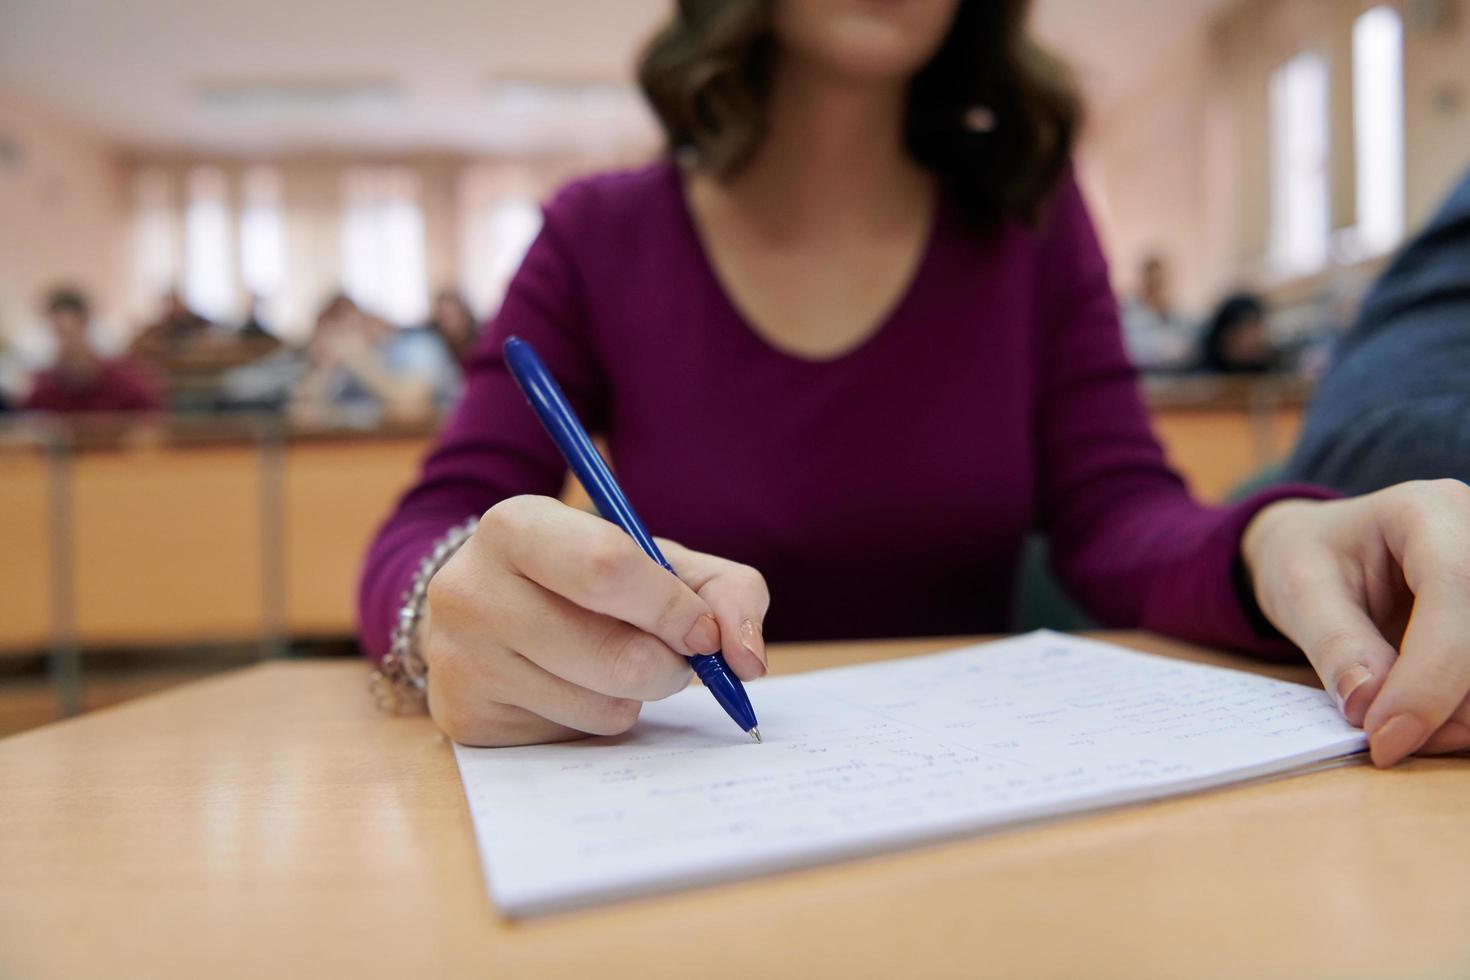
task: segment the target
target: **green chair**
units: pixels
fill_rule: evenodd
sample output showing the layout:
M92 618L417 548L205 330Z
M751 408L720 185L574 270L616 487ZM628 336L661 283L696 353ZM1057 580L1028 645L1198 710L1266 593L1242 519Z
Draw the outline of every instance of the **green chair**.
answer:
M1048 544L1045 535L1035 533L1028 536L1024 544L1019 565L1019 590L1017 610L1017 627L1024 631L1043 628L1061 631L1074 631L1098 628L1098 624L1087 616L1069 595L1051 570Z

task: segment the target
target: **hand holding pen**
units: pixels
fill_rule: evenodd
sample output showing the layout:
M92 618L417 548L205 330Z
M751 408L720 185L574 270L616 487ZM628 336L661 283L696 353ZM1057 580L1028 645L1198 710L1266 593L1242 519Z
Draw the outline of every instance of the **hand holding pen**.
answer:
M764 675L766 668L761 626L769 600L764 581L751 567L658 541L677 577L649 559L633 538L608 521L539 495L506 499L486 513L474 535L432 580L419 642L429 669L429 707L440 727L454 740L470 745L527 744L625 732L635 723L642 702L664 698L688 686L691 656L722 650L730 669L745 681Z

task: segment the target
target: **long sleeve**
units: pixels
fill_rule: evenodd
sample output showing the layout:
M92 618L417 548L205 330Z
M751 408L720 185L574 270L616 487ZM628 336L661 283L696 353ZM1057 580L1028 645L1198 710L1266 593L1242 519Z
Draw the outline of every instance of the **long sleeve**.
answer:
M575 206L570 189L547 208L545 224L509 287L499 313L483 335L468 367L464 393L423 466L419 477L378 532L364 561L358 595L360 643L374 661L386 651L393 620L418 563L449 528L509 497L522 494L557 495L563 486L566 465L530 410L501 358L501 344L513 333L532 342L589 428L599 428L604 413L605 399L591 341L579 279L567 247L568 231L563 213Z
M1125 353L1105 262L1078 189L1070 181L1053 205L1041 261L1042 296L1037 304L1042 323L1038 364L1039 512L1058 574L1087 611L1108 626L1140 627L1198 642L1282 654L1290 648L1254 627L1252 614L1236 587L1240 539L1249 521L1266 504L1288 496L1332 496L1306 485L1279 487L1231 507L1207 507L1192 499L1179 476L1170 469L1150 426L1134 372Z

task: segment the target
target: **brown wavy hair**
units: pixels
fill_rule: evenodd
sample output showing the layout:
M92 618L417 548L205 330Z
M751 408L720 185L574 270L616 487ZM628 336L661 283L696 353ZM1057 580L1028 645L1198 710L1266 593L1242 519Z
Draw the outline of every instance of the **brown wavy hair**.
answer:
M973 226L988 227L1013 216L1034 224L1068 163L1083 111L1069 69L1033 41L1027 29L1030 0L962 0L945 41L911 81L904 124L906 145L914 159L938 175L943 189ZM776 52L772 0L678 0L672 19L649 43L639 65L639 81L663 128L671 152L693 151L700 163L724 178L734 174L751 159L766 131L765 109Z

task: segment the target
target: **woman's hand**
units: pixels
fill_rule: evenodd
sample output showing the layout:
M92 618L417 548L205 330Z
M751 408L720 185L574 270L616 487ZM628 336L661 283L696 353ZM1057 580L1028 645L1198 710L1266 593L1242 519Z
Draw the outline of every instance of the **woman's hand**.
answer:
M1405 483L1362 497L1331 502L1286 500L1266 506L1248 526L1241 547L1261 609L1274 625L1303 649L1350 722L1369 732L1372 761L1381 768L1391 766L1413 752L1439 753L1470 749L1470 512L1470 487L1456 480Z
M428 669L428 705L436 722L455 742L483 746L526 744L623 733L636 722L642 702L661 699L686 687L692 675L685 656L723 650L730 667L743 679L759 678L767 669L761 626L769 603L764 579L749 567L661 541L660 546L681 576L676 578L646 556L631 538L613 524L547 497L523 496L502 501L485 514L474 534L431 580L419 641Z

